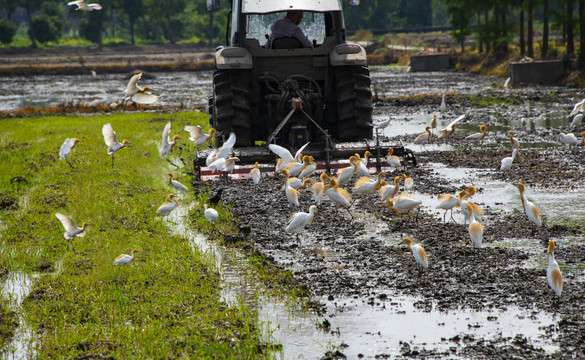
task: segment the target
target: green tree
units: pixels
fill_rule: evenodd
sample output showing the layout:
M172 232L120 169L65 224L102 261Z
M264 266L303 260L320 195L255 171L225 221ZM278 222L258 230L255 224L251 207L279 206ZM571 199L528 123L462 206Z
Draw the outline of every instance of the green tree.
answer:
M50 1L46 1L41 4L41 13L49 16L52 20L57 29L60 38L65 28L66 22L64 12L62 7L58 3Z
M450 32L452 37L459 43L462 53L464 50L465 39L471 32L470 26L474 7L470 5L471 0L457 0L453 1L449 0L445 0L446 10L449 15L450 23L454 29Z
M32 26L33 19L32 18L32 13L40 8L41 0L18 0L18 4L26 10L27 16L29 23L29 29L28 33L30 38L32 42L32 47L37 47L36 41L36 37L35 32Z
M574 54L574 36L573 13L573 4L574 6L573 0L566 0L566 36L567 50L567 54L572 55Z
M527 0L528 4L527 9L527 42L526 40L527 46L527 55L530 57L534 57L533 33L533 25L534 0Z
M131 43L133 46L135 43L135 25L138 19L145 15L144 0L118 0L118 3L123 12L128 16L129 26L130 27Z
M193 3L188 3L182 15L182 21L185 25L184 37L190 38L195 37L201 39L207 38L208 43L219 42L225 42L226 34L227 20L231 9L228 2L223 3L220 9L211 13L207 11L205 0L199 0Z
M102 43L103 17L102 11L93 11L88 13L78 22L79 30L80 35L84 38L94 43L98 44L101 49Z
M167 39L173 44L177 38L183 31L183 24L179 19L186 6L186 0L165 0L164 2L159 0L145 0L144 4L149 18L153 23L158 24L161 28L166 29L165 33Z
M7 19L10 20L13 12L15 11L18 5L18 1L10 0L0 0L0 9L4 9L6 13Z
M55 41L59 39L60 35L58 27L51 16L45 14L41 14L41 15L34 17L30 28L29 29L29 37L33 30L36 37L36 40L44 44L50 41Z
M405 19L408 27L423 27L432 25L432 9L431 0L402 0L400 4L399 11L399 16Z
M432 12L433 16L432 25L435 26L444 26L448 24L449 20L448 14L447 14L444 3L439 0L432 0Z
M355 31L364 28L366 24L368 29L372 30L379 29L388 29L401 28L406 25L406 19L399 14L401 0L375 0L373 1L362 1L361 5L354 7L348 6L346 1L342 1L345 20L346 30Z
M8 19L0 19L0 42L4 44L7 44L11 43L14 36L17 31L17 27L13 22Z
M541 54L541 58L546 58L548 52L549 30L549 0L543 0L543 32L542 39Z

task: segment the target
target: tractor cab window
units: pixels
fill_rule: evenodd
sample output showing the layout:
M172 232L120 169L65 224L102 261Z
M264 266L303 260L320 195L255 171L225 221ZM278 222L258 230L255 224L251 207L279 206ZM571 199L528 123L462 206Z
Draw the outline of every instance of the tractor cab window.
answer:
M261 14L249 14L247 20L246 39L255 39L259 41L259 43L268 48L269 37L270 37L272 24L278 20L286 16L286 12L277 12L279 13ZM317 44L322 44L326 36L325 15L324 13L311 12L306 11L299 26L310 41L316 38Z

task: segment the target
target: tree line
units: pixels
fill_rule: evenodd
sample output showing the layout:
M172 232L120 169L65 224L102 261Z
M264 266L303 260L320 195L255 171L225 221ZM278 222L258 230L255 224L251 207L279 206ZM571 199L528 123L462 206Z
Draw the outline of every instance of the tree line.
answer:
M480 52L507 51L512 43L518 45L522 54L531 57L549 58L559 55L553 51L555 43L551 41L551 33L560 34L561 39L555 39L566 47L567 56L577 56L582 67L585 61L585 47L575 47L585 35L585 0L487 0L479 2L474 0L362 0L359 7L350 7L342 0L347 31L402 28L403 29L449 25L453 28L451 34L463 51L466 39L473 35ZM66 33L81 37L101 46L104 37L135 44L137 38L144 42L175 42L181 40L191 40L213 44L220 43L224 41L230 4L229 0L221 1L220 10L211 14L206 9L205 0L94 0L102 5L103 10L90 12L76 11L74 6L67 6L67 2L56 0L0 0L0 42L9 43L16 31L16 26L11 20L17 12L23 13L28 27L28 34L33 44L57 41ZM536 38L535 26L542 30L542 35Z
M556 57L559 54L549 52L554 44L551 40L551 31L559 35L558 43L566 47L566 55L570 57L577 56L579 67L583 67L585 63L585 47L579 46L585 37L585 0L495 0L479 2L472 0L442 0L449 15L449 21L454 29L452 33L453 37L457 39L463 50L466 36L475 33L480 52L499 51L508 51L510 44L516 40L521 54L532 58L537 57L544 59ZM535 24L542 28L542 33L541 37L536 37ZM576 53L576 36L578 32L579 54Z

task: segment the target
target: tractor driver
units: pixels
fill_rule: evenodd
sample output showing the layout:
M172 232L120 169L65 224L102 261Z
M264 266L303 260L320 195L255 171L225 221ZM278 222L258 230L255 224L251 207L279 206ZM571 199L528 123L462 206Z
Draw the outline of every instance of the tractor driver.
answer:
M299 26L300 23L303 17L303 11L294 10L292 11L288 11L285 17L276 21L271 27L270 48L273 47L274 40L281 38L296 38L304 48L313 48L317 40L310 41L305 35Z

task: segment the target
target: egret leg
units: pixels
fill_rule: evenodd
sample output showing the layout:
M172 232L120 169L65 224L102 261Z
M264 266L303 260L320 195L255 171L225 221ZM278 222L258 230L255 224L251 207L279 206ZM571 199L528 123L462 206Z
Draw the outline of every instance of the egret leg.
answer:
M168 162L172 165L177 168L180 168L172 162L167 158L166 157L167 162Z
M352 214L349 209L350 208L345 208L350 215L352 220L354 220L354 218Z
M456 221L453 217L453 209L451 209L451 219L454 220L452 221L456 223Z
M72 164L70 163L68 159L66 159L66 161L71 168L73 169L74 168Z
M114 154L113 153L111 158L112 160L111 165L113 168L114 164Z

